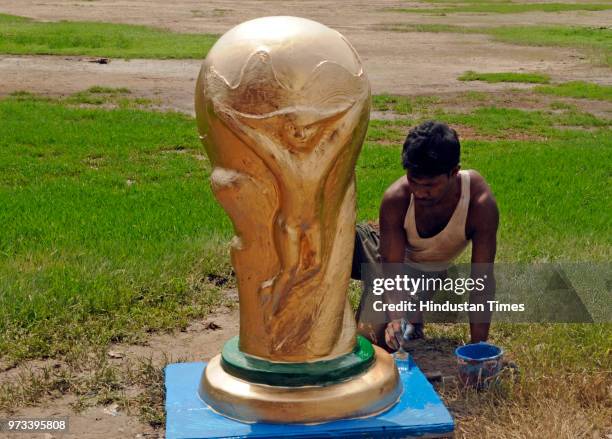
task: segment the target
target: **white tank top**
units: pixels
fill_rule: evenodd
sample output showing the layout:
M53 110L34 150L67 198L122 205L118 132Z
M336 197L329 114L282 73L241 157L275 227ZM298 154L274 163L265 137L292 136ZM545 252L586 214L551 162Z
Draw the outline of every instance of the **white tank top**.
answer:
M460 170L459 174L461 178L461 195L456 207L448 223L442 231L428 239L420 237L417 230L415 218L413 196L411 195L410 204L406 213L404 223L407 238L406 263L419 266L422 270L445 270L453 260L463 252L470 242L466 239L465 228L470 200L470 176L468 170Z

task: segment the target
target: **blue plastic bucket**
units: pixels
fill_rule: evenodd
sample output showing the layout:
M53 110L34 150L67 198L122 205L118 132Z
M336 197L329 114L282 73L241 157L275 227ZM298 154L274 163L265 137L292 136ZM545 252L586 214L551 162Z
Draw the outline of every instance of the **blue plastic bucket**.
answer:
M459 380L466 386L473 386L479 388L485 387L489 381L497 375L501 369L502 363L503 351L500 347L484 342L470 344L458 347L455 351L458 363Z

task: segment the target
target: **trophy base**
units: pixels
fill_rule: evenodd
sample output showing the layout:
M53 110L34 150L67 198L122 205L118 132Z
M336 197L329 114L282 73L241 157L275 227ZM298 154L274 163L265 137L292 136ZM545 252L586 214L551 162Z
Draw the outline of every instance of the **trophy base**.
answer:
M199 386L199 396L214 410L227 417L244 422L297 423L317 423L340 419L372 416L387 410L399 400L402 390L399 374L392 357L382 349L374 346L374 361L368 369L345 380L323 385L288 386L272 385L246 381L227 372L222 366L221 355L215 356L204 369Z

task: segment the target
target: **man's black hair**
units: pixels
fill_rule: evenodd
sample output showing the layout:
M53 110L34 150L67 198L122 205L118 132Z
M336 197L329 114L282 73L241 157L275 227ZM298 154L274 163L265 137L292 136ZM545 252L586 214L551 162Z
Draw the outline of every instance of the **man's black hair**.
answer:
M402 162L404 169L415 175L429 177L445 174L450 174L453 168L459 164L460 154L460 143L456 131L443 122L429 120L411 129L404 143L402 153Z

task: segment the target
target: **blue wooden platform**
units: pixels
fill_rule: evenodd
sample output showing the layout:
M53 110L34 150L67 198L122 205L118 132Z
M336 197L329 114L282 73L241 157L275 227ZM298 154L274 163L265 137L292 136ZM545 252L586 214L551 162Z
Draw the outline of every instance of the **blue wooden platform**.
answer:
M197 389L205 363L177 363L168 365L165 370L166 402L166 439L242 438L279 438L283 437L298 438L339 437L349 438L368 437L400 438L413 437L451 437L454 427L453 419L433 388L421 371L411 360L404 361L396 360L404 390L399 402L389 410L377 416L362 419L342 420L313 425L289 424L246 424L226 418L212 411L198 396Z

